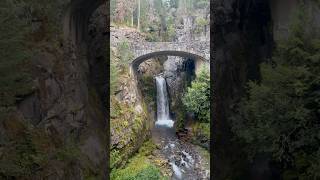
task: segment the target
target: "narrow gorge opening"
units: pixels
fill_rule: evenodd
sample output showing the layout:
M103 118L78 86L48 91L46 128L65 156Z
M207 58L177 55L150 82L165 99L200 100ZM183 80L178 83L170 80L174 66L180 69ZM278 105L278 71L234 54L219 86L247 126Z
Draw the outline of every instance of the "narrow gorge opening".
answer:
M151 138L158 146L158 150L156 153L161 157L167 159L173 172L173 178L178 179L191 178L195 179L199 174L197 173L209 173L197 170L199 162L201 158L198 151L187 143L192 135L192 128L194 121L194 114L187 112L183 103L182 100L191 84L193 82L204 66L204 59L195 59L191 57L167 56L163 55L146 60L139 65L135 74L138 80L138 90L141 91L141 96L148 109L148 112L151 123Z
M209 141L210 133L209 129L210 83L209 66L210 62L209 37L209 1L205 0L188 2L175 0L171 1L144 0L132 2L119 0L111 2L111 30L111 104L110 108L111 114L111 179L119 180L125 178L138 179L143 176L152 179L208 179L210 174L209 153ZM206 67L202 72L202 66Z

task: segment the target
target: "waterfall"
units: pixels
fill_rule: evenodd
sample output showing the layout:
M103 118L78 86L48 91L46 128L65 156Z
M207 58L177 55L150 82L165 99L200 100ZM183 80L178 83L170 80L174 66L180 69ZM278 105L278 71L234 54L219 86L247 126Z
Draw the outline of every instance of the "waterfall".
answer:
M169 110L168 96L167 92L167 88L165 79L161 76L157 76L156 78L157 96L157 118L156 125L171 127L173 127L174 122L170 119Z

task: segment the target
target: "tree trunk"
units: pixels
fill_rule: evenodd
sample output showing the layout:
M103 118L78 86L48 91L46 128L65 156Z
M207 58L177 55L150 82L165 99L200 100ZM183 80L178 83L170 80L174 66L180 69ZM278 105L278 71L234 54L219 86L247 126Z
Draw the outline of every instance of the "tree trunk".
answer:
M134 11L132 11L131 20L131 25L133 28L134 24Z
M140 30L140 20L141 6L141 0L138 0L138 30Z

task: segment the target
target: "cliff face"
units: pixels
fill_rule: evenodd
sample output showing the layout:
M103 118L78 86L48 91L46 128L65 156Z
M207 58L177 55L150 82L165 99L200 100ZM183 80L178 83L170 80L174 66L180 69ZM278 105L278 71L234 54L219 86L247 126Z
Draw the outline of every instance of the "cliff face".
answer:
M146 105L141 96L137 80L130 71L131 50L128 45L130 41L139 42L143 42L145 37L135 29L131 28L111 28L111 40L110 44L111 50L111 55L110 64L115 68L118 73L110 78L112 79L116 79L116 84L115 88L110 95L111 98L110 103L110 133L111 139L110 146L110 160L111 168L115 169L124 166L129 158L139 149L142 144L150 135L150 128L153 121L148 117L149 113Z
M294 16L295 16L297 12L296 12L299 6L299 1L297 0L285 0L281 1L271 0L270 3L273 26L273 31L275 41L276 40L280 40L288 37L289 33L289 29L291 25L291 21ZM312 0L308 0L310 1L304 1L305 5L305 12L308 17L309 18L305 20L311 22L311 27L304 27L306 28L310 31L312 31L320 27L320 19L319 21L320 13L320 6L319 2Z
M218 0L213 3L213 8L214 12L212 20L213 21L211 35L214 44L213 65L214 93L215 91L213 121L214 126L213 133L213 140L214 158L213 166L215 166L213 174L219 179L225 179L238 177L243 177L250 172L249 167L241 150L241 146L233 137L230 125L230 118L237 114L235 105L244 93L245 84L249 79L258 81L260 77L258 64L270 57L272 42L272 38L270 30L271 22L270 7L268 1L263 1L251 0L247 1L229 0Z
M106 66L107 28L106 19L107 7L102 5L105 1L94 1L89 4L85 1L78 0L71 3L56 4L62 12L56 15L57 31L51 30L52 34L45 34L50 40L38 38L37 52L31 59L31 67L33 75L33 93L23 97L17 104L17 109L1 123L0 128L4 136L10 142L17 142L18 146L11 149L5 143L0 146L0 156L2 163L7 160L5 156L9 157L14 151L20 152L19 143L29 142L28 147L21 149L30 155L32 159L18 159L18 161L28 161L21 167L17 166L18 169L25 169L19 173L10 168L0 172L0 175L16 177L35 179L41 179L45 177L49 179L65 179L102 178L106 175L106 149L107 145L106 104L102 103L106 100L107 78L108 67ZM36 157L42 159L36 162ZM30 167L27 163L31 163Z
M239 0L218 0L213 3L212 27L211 36L213 40L213 77L214 81L213 84L215 94L214 99L213 128L214 170L213 174L219 179L231 179L235 178L242 179L276 179L277 175L268 162L268 158L262 155L253 159L253 162L249 162L245 156L241 144L232 133L230 122L231 119L242 118L237 116L237 103L244 95L245 86L248 80L260 80L259 63L270 60L274 44L274 40L284 39L288 37L290 23L298 6L298 1L277 1ZM318 27L320 22L316 19L319 15L319 5L314 1L305 1L305 9L311 19L312 25Z

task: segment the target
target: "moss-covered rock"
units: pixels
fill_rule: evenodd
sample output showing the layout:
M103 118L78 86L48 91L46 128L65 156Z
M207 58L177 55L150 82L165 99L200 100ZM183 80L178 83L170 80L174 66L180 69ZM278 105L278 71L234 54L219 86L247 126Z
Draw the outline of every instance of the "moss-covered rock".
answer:
M155 179L153 180L164 179L168 179L168 178L162 175L160 169L154 163L150 157L152 153L152 152L156 147L157 146L150 141L150 140L145 142L136 154L131 158L130 158L128 163L122 170L121 168L117 169L113 169L110 176L112 180L123 180L127 179L142 180L150 180Z
M113 107L111 110L112 117L110 122L111 132L111 159L110 166L111 168L120 167L124 165L129 157L139 148L142 143L150 134L149 130L148 119L145 112L140 113L136 112L134 108L129 105L116 100L113 96L111 103L111 107Z
M92 174L98 175L100 173L93 169L91 163L80 150L76 140L71 138L69 142L63 143L60 139L63 137L55 137L51 136L41 128L34 127L32 124L16 117L12 117L4 121L5 132L9 135L7 141L11 143L3 144L1 149L0 160L0 178L8 179L12 178L33 179L37 178L41 179L50 176L49 174L54 175L59 174L59 178L67 177L74 172L74 167L83 172L89 171Z
M193 124L192 123L191 129L192 127L192 136L191 141L195 144L199 145L204 148L208 150L209 150L210 142L210 123L205 123L197 122Z

